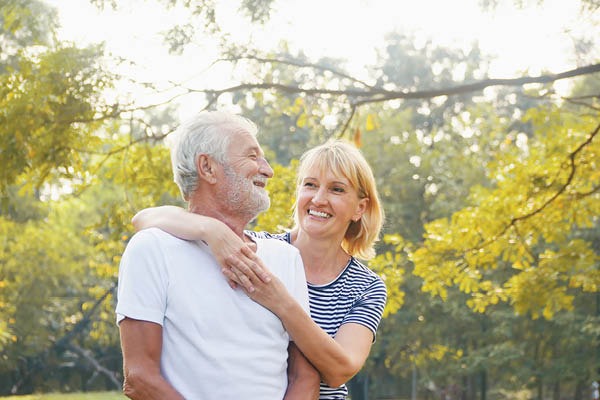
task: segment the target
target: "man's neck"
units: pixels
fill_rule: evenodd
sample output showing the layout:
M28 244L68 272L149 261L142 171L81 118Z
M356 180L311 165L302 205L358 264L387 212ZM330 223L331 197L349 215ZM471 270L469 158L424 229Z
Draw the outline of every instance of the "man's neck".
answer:
M237 235L245 241L247 241L243 231L252 218L233 214L219 205L211 204L213 202L202 202L190 200L188 204L188 211L194 213L214 218L224 223Z

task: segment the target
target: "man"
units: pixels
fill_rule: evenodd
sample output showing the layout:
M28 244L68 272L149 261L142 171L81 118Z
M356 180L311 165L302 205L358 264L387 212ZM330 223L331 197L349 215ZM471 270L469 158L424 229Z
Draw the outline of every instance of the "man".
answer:
M249 399L264 400L312 398L318 396L319 376L293 344L279 319L272 313L253 301L241 291L230 289L218 263L204 244L184 241L153 228L136 233L128 245L120 264L117 312L124 360L124 394L133 399ZM215 218L226 224L247 242L253 240L242 233L245 225L269 207L269 198L264 186L273 173L256 139L256 126L244 118L226 113L212 112L200 114L179 128L172 154L174 177L191 212ZM308 297L304 271L299 253L295 248L279 241L254 239L257 254L305 308L308 313Z

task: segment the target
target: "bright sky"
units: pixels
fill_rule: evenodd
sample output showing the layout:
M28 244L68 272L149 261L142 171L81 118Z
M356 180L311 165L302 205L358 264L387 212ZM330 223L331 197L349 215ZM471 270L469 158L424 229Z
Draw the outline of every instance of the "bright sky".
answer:
M366 78L366 67L376 60L376 49L383 47L385 34L394 30L414 33L421 42L430 39L441 45L468 49L474 40L478 40L484 53L496 57L491 66L490 78L518 77L526 69L531 74L539 74L543 69L559 72L576 67L576 61L572 55L573 43L569 33L578 34L585 33L586 23L578 16L579 2L574 0L546 0L543 8L516 9L510 0L493 11L483 12L478 4L481 0L429 0L411 1L385 0L329 0L277 1L271 21L266 27L259 29L252 27L236 11L240 0L219 0L218 13L220 22L236 41L245 42L250 34L260 48L275 48L280 40L287 40L294 49L301 49L311 57L333 56L346 58L351 73L360 78ZM62 26L61 37L82 44L105 41L109 51L116 55L134 60L144 67L129 71L138 79L162 82L189 80L191 86L218 89L230 84L231 72L225 66L206 69L217 56L215 44L208 38L187 49L182 57L170 56L164 47L159 33L186 19L187 9L166 10L155 1L119 0L122 9L117 12L107 10L101 13L84 0L45 0L58 7ZM135 95L140 102L153 101L139 93ZM192 111L183 107L180 113L187 114ZM191 103L193 99L185 98L184 102Z

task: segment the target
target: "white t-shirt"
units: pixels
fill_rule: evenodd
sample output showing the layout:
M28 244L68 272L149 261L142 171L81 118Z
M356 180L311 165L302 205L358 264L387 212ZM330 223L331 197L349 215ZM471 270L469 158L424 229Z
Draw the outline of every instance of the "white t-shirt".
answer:
M126 317L160 324L163 329L161 374L185 399L283 399L287 386L287 349L290 339L280 320L270 311L252 300L239 289L232 291L207 245L178 239L156 228L152 228L137 233L130 241L122 257L119 272L117 323ZM291 245L273 239L256 239L257 254L274 275L280 279L293 297L309 312L306 278L299 252Z

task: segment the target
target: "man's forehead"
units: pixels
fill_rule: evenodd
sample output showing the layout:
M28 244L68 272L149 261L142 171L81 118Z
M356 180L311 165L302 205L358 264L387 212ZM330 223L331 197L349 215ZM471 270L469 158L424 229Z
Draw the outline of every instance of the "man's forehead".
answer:
M245 129L241 128L231 132L228 151L233 153L238 152L246 152L251 150L255 150L262 153L262 149L255 135L251 133Z

